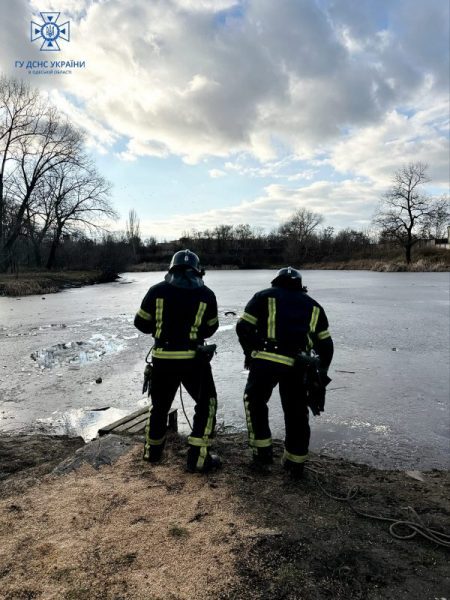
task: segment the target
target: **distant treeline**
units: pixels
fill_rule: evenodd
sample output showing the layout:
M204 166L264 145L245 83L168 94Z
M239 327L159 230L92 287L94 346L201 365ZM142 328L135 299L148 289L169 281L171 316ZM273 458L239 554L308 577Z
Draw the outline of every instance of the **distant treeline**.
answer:
M349 229L336 232L330 227L310 232L303 237L290 231L283 225L275 232L266 234L248 225L229 226L223 225L210 230L199 231L183 235L180 239L168 242L159 242L153 237L142 239L139 235L130 236L129 232L104 235L100 238L89 237L80 233L66 234L61 240L53 264L54 269L87 270L91 269L120 273L137 265L164 269L168 264L173 253L181 249L188 248L199 254L203 265L215 267L257 268L291 264L298 266L308 263L347 261L351 259L385 258L392 252L391 245L380 244L366 233ZM38 268L34 243L24 234L17 240L15 248L16 267L20 270ZM44 258L51 252L52 240L50 236L41 241L39 253Z
M183 236L179 241L180 246L188 247L199 254L204 263L212 266L229 265L241 268L253 268L286 264L302 265L306 263L342 260L347 260L353 257L364 258L373 256L377 249L377 240L372 239L367 233L350 229L335 232L332 227L318 228L321 221L320 216L310 211L300 210L288 221L282 224L278 229L266 234L247 225L230 226L222 225L214 229L196 232Z
M119 233L110 233L95 237L77 232L63 236L53 261L53 268L60 270L99 270L106 274L120 273L129 270L165 270L174 252L187 248L197 253L205 266L219 268L275 268L289 264L298 267L311 264L321 264L325 267L329 264L376 260L386 261L402 259L398 246L390 240L373 236L366 232L352 229L344 229L336 232L332 227L319 228L320 216L303 209L293 215L290 219L269 234L245 224L236 226L222 225L210 230L196 231L185 234L177 240L158 242L155 237L142 238L139 233L139 223L136 217L127 222L127 230ZM40 265L36 260L36 248L32 240L24 233L15 244L16 270L40 269ZM424 248L420 243L415 251L417 256L426 257L434 261L447 258L448 251ZM52 238L49 234L40 242L39 255L44 258L52 251ZM318 221L313 228L306 231L298 225L305 219Z

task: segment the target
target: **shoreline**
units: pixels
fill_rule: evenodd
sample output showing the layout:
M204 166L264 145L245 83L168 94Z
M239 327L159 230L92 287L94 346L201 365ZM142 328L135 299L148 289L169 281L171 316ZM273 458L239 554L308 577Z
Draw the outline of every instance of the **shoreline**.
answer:
M62 271L54 272L40 271L24 272L18 275L10 274L0 274L0 297L18 297L44 294L57 293L63 290L116 281L120 278L120 274L86 270L82 271ZM395 273L404 272L450 272L450 265L445 262L432 262L420 259L408 266L404 262L396 260L360 259L346 262L305 263L299 268L304 271L313 270L352 270ZM265 269L276 270L281 267L272 265L265 266L239 267L232 265L206 265L205 270L210 271L217 271L240 270L240 271ZM163 271L167 270L167 265L160 263L144 263L131 266L126 272L133 273Z
M47 294L59 292L63 290L116 281L120 276L120 274L97 271L85 271L34 271L21 273L17 275L13 274L0 274L0 297L14 297Z
M283 444L275 442L276 462L268 475L250 470L246 437L241 434L218 434L213 447L223 457L224 469L206 476L185 473L186 438L171 433L163 463L153 466L141 461L141 440L128 440L121 456L96 469L86 462L68 471L78 444L83 454L89 445L66 437L50 440L46 436L10 437L9 465L20 452L28 457L24 467L0 481L0 528L5 545L0 550L0 570L5 598L31 597L92 599L189 598L228 600L277 598L314 600L326 597L344 600L445 597L449 578L447 571L448 551L423 537L399 540L389 534L390 523L358 516L344 497L357 485L358 493L350 503L367 513L397 520L412 520L404 506L413 507L417 517L429 528L448 533L450 476L446 471L406 472L380 470L323 455L311 455L306 479L295 483L286 476L279 463ZM91 456L108 460L108 451L96 446ZM59 460L65 461L58 475L53 471ZM0 436L0 445L8 444L8 436ZM398 533L405 536L409 531L399 527Z

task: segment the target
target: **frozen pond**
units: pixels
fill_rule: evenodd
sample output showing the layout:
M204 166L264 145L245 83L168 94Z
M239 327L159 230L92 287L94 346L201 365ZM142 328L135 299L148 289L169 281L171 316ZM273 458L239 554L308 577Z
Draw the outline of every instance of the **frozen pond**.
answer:
M312 296L324 306L330 321L330 328L335 344L335 356L330 372L332 379L327 396L326 413L312 420L312 450L388 468L448 468L449 432L449 338L448 273L377 273L358 271L304 271L304 281ZM144 358L152 339L136 331L132 324L135 313L148 287L162 279L163 273L124 274L119 282L70 290L42 297L0 298L0 431L34 430L81 433L87 438L94 436L99 427L145 404L141 391ZM206 274L205 282L215 291L219 305L220 329L214 337L219 349L213 363L219 402L218 423L242 430L245 426L242 398L246 377L241 353L234 330L237 317L225 313L233 310L238 316L253 293L269 284L274 271L213 271ZM275 392L269 405L273 436L283 436L283 422L279 399ZM188 413L192 413L192 403L185 392Z

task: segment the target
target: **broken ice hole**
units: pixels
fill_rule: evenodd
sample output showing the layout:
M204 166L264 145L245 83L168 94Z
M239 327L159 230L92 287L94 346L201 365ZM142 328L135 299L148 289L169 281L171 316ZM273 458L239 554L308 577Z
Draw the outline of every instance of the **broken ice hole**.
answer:
M107 336L96 334L86 341L72 341L65 343L59 343L45 349L41 349L31 354L31 358L35 361L40 368L52 368L58 366L67 366L70 368L78 368L82 365L91 362L100 360L105 355L120 352L123 348L122 343L113 336Z

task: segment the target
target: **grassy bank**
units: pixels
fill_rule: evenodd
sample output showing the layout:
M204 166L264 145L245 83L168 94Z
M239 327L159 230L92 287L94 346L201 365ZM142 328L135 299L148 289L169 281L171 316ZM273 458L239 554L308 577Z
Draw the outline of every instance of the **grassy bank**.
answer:
M408 265L404 259L404 255L398 252L387 256L380 256L369 258L354 258L346 260L323 260L319 262L307 261L300 263L292 259L291 264L302 269L329 270L363 270L383 272L443 272L450 271L450 251L432 248L416 249L413 261ZM223 264L205 265L206 270L223 270L253 268L260 268L278 270L282 265L269 264L261 265L261 264L244 267L237 265ZM157 262L145 262L130 266L129 271L137 272L166 271L167 263Z
M442 261L432 261L421 258L408 264L400 259L392 260L368 259L358 259L347 261L332 262L312 263L305 263L302 268L306 269L339 270L364 270L382 272L443 272L450 271L450 262Z
M394 260L386 259L382 260L378 259L357 259L347 261L307 262L298 267L302 269L319 270L362 270L384 272L445 272L450 271L450 261L432 261L424 259L419 259L408 265L406 262L399 259ZM144 272L163 271L167 270L167 265L160 263L140 263L129 268L129 272ZM205 270L231 270L240 269L240 267L231 265L207 265ZM265 265L253 268L271 269L276 270L280 268L280 265Z
M118 276L114 274L106 274L99 271L57 271L53 272L32 271L15 274L8 274L0 273L0 296L25 296L37 294L45 294L54 293L64 289L114 281Z
M8 466L15 452L34 456L35 467L28 461L25 468L0 481L0 571L3 599L54 598L65 600L215 599L222 600L260 599L313 600L332 598L336 600L418 600L447 597L449 580L447 551L422 536L401 540L389 534L389 522L357 516L350 505L370 514L394 520L418 520L437 531L446 531L450 512L449 473L434 471L428 473L383 471L324 456L312 456L305 481L294 482L287 478L279 462L282 449L280 441L275 444L276 461L270 474L257 474L250 468L247 446L244 435L218 435L214 444L225 462L222 471L206 476L185 473L186 440L177 435L170 435L162 464L150 465L141 461L142 444L133 445L118 461L97 470L86 464L72 473L57 476L50 473L55 464L55 447L47 469L38 455L48 453L48 439L43 440L40 451L37 436L13 441L15 451L8 453ZM349 490L359 488L351 503L329 497L344 498ZM412 531L401 525L395 532L404 536ZM8 447L8 438L0 440L0 445ZM65 457L67 442L60 443ZM28 443L33 444L32 454L26 450ZM404 507L414 507L414 513Z

